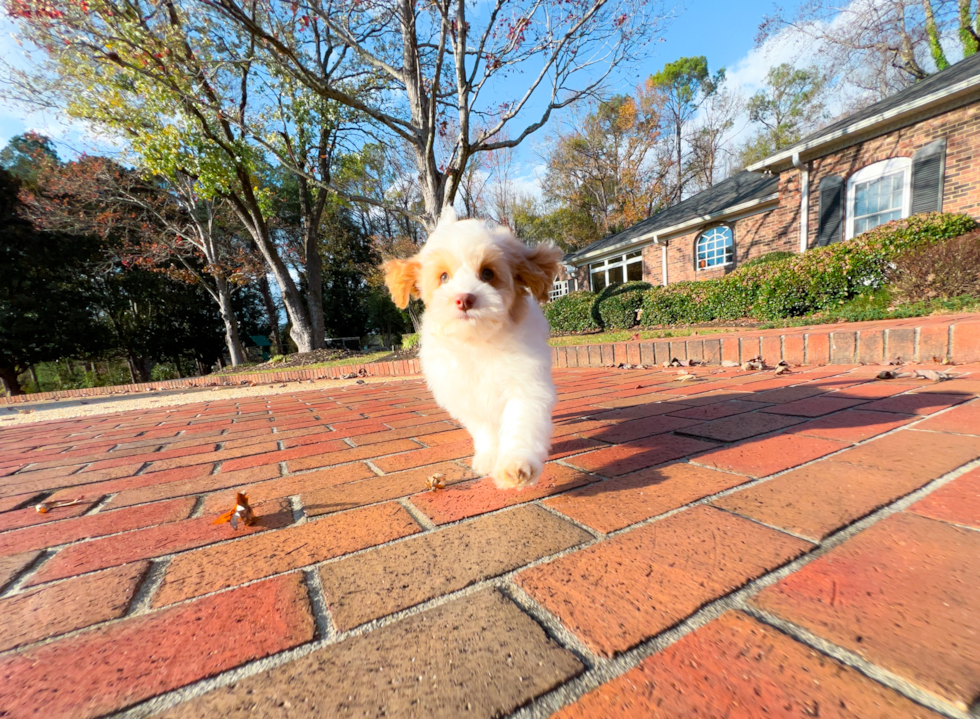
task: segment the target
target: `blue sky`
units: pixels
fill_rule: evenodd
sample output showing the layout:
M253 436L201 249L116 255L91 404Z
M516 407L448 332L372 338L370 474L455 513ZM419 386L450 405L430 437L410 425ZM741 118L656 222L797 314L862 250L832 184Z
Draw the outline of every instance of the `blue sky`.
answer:
M750 93L758 87L768 67L784 58L774 58L754 48L753 41L759 22L774 6L772 0L690 0L687 5L667 7L676 16L662 33L662 41L650 45L645 60L626 73L613 89L626 93L666 63L683 56L706 55L712 72L723 66L727 68L730 81ZM105 140L92 137L84 127L69 124L56 112L28 113L18 107L0 106L0 148L12 137L28 130L40 131L56 141L63 156L70 157L81 152L105 152L109 147ZM13 26L5 19L0 19L0 52L8 61L30 62L24 51L11 36ZM517 158L524 177L531 180L537 163L534 145L546 136L540 133L521 149Z

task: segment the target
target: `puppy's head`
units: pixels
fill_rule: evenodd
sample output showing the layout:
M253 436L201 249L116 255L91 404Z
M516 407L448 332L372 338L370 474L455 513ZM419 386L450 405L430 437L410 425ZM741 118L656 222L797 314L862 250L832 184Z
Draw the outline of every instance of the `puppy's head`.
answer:
M509 323L519 322L526 310L528 294L545 302L563 253L549 242L528 248L505 227L489 228L482 220L457 220L449 209L420 252L410 260L390 260L385 266L386 282L397 306L406 307L411 296L420 296L425 304L427 319L440 334L477 337L489 334Z

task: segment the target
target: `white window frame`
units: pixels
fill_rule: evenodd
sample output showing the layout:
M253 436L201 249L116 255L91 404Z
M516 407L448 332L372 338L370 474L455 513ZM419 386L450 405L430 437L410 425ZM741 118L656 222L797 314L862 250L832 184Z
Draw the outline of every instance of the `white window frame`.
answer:
M725 223L703 229L697 236L694 247L694 259L696 271L709 271L730 266L734 263L735 250L734 233L734 227ZM699 252L699 245L706 234L719 229L728 229L732 241L731 248L731 259L722 263L700 267L698 258Z
M886 176L900 172L904 172L901 218L906 218L910 215L911 199L911 174L912 158L900 157L877 162L867 166L851 175L847 182L847 189L845 213L845 240L854 238L855 204L856 184L874 181Z
M560 280L556 279L549 293L549 301L552 301L569 293L569 280Z
M632 281L625 277L627 265L639 264L641 268L641 282L643 277L642 266L643 260L642 253L642 249L625 254L609 258L601 262L592 263L588 266L589 284L591 291L596 292L593 282L593 273L603 273L605 280L604 288L609 286L609 270L622 267L624 275L624 282Z

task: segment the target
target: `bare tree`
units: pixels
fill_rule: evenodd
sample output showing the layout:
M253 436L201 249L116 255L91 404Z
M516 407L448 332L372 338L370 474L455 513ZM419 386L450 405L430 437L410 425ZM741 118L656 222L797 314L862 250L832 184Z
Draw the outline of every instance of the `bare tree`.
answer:
M761 23L756 40L758 46L787 31L808 42L797 42L800 57L813 51L816 42L822 67L832 77L860 88L865 96L861 100L868 103L877 101L949 65L943 42L953 36L958 37L963 57L971 55L980 47L973 0L807 0L791 16L780 9Z
M730 134L744 107L744 100L738 92L723 89L710 97L703 106L701 117L695 121L694 126L690 133L690 154L688 174L695 191L701 191L710 187L718 180L728 175L732 166L732 154L730 148Z
M240 27L263 53L262 61L321 97L356 111L389 143L396 138L411 148L425 209L412 217L431 229L445 207L454 201L468 163L476 154L515 147L546 124L554 112L599 92L613 69L634 59L638 50L658 31L661 17L648 0L586 0L576 4L558 0L495 0L491 6L470 6L463 0L438 0L422 4L410 0L370 3L354 0L265 0L259 3L234 0L194 0L203 8L216 10ZM520 82L513 99L499 102L501 88ZM453 131L447 152L441 152L439 136ZM352 87L352 76L363 80L361 87ZM366 69L353 72L352 62Z

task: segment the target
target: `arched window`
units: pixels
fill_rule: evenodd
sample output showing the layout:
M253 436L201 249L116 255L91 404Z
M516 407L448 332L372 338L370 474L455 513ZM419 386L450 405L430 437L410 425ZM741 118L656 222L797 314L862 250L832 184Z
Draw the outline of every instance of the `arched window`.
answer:
M734 258L733 237L731 228L726 226L717 226L703 232L698 239L696 245L696 261L698 270L724 266L732 263Z
M849 239L884 223L909 216L911 199L911 158L893 158L864 167L849 178L847 184L847 213L845 238Z

